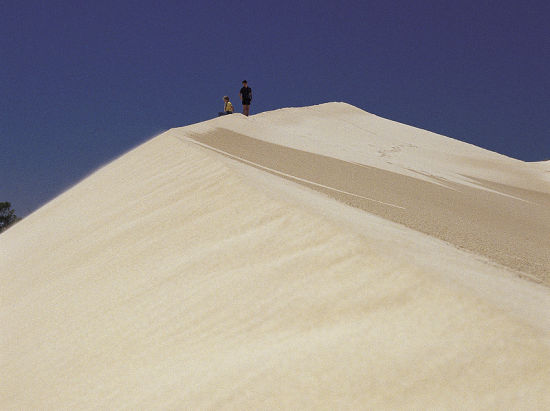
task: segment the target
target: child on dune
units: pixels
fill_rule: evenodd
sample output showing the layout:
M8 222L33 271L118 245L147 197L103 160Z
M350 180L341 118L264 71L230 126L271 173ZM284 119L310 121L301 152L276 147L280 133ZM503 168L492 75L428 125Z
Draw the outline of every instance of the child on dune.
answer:
M224 111L218 113L218 116L221 116L229 114L233 114L233 106L228 96L224 96L223 98L224 102Z

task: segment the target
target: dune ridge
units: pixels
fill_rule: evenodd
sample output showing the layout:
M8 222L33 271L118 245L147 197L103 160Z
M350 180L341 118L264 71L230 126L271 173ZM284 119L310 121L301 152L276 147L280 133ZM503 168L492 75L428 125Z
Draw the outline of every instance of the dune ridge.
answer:
M247 119L240 116L201 124L199 128L173 130L181 138L187 138L251 165L310 186L346 203L446 241L460 248L471 251L513 269L527 278L550 286L550 187L537 164L526 163L433 133L381 119L346 104L331 103L297 110L284 109L258 116L250 129ZM257 122L263 122L263 133L253 127ZM389 150L379 149L385 145L394 147Z

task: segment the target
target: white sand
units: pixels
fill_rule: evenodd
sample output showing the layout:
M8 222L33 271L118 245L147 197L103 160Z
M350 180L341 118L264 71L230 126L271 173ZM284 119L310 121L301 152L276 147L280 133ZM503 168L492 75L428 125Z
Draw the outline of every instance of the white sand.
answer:
M240 115L172 131L183 141L190 141L244 163L327 194L340 201L448 242L460 248L479 254L537 281L550 286L550 183L546 181L547 174L538 163L525 163L435 134L378 118L348 105L335 103L293 110L285 109L247 119ZM393 149L386 151L377 148L392 143ZM368 129L377 129L376 136Z
M526 163L454 139L378 117L345 103L329 103L316 106L278 110L256 115L247 119L240 115L217 119L192 126L194 132L208 132L220 127L228 128L235 132L280 145L379 168L426 180L433 183L437 181L430 177L438 177L464 184L469 181L468 176L498 182L504 182L509 185L550 193L549 175L544 180L539 165L544 163Z
M338 201L325 195L196 144L192 137L221 125L240 134L240 124L248 121L262 139L277 137L269 126L287 118L296 133L311 129L300 124L311 121L301 112L319 110L311 108L267 113L246 119L237 115L164 133L105 167L0 236L1 409L165 408L176 409L290 409L381 408L544 409L550 407L550 288L518 278L512 271L434 238ZM472 177L493 181L513 175L506 186L534 190L541 185L543 170L503 157L502 162L522 170L519 176L505 168L481 170L465 160L491 155L469 146L456 161ZM425 168L464 182L455 168L432 163ZM341 153L321 153L351 161L357 151L342 144ZM429 143L443 152L447 143L463 146L445 138ZM401 158L401 163L419 161L425 154ZM319 128L331 122L329 110Z

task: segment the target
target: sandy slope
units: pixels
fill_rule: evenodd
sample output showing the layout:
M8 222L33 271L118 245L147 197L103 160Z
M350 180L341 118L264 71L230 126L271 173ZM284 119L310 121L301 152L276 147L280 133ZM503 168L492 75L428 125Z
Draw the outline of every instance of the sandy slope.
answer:
M332 103L303 109L285 109L247 119L240 115L205 123L196 127L173 130L182 139L188 139L248 164L323 192L343 202L407 226L488 258L522 273L535 280L550 286L550 186L542 163L529 164L442 136L379 118L346 104Z
M519 279L513 273L424 234L345 204L310 188L320 187L279 176L197 145L196 135L205 132L203 124L165 133L113 162L0 236L1 368L0 409L158 408L231 409L285 408L423 408L432 407L544 409L550 407L550 295L549 288ZM252 150L262 148L256 140Z
M550 183L536 163L526 163L454 139L378 117L345 103L329 103L316 106L278 110L261 114L245 119L240 115L218 119L192 126L194 132L210 132L217 128L222 128L268 142L304 151L387 170L435 183L443 179L466 185L480 186L467 177L473 177L535 191L550 193Z

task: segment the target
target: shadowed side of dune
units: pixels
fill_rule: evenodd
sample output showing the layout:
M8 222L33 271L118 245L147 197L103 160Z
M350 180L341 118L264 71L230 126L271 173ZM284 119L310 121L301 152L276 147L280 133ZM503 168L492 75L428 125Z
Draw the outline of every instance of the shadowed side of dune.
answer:
M477 179L478 188L434 178L437 184L376 168L294 149L252 138L226 129L220 128L208 133L190 133L189 138L240 161L305 185L346 203L446 241L456 246L476 253L525 274L530 279L550 285L550 199L548 194Z

